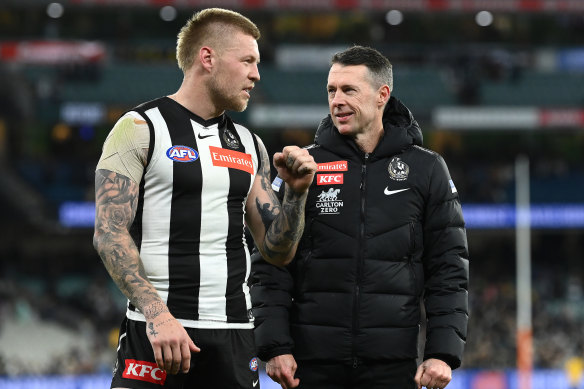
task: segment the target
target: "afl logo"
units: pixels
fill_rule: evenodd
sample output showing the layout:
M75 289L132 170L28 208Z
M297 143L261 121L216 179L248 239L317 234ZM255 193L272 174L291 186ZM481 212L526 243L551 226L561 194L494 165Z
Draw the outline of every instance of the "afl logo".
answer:
M253 371L257 371L259 365L257 357L253 357L250 361L249 364L250 370Z
M172 147L167 150L166 154L168 158L174 161L181 162L193 162L199 158L198 152L193 149L189 147L180 145L177 145Z

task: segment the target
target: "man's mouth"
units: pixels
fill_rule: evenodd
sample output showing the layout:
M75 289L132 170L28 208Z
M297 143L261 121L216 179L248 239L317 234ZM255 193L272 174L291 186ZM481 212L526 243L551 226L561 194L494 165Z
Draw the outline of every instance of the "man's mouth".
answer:
M253 89L253 85L252 87L244 88L243 90L247 96L249 98L250 98L250 94L252 89Z
M352 113L350 112L346 113L338 113L334 115L336 116L338 121L343 122L347 121L352 115Z

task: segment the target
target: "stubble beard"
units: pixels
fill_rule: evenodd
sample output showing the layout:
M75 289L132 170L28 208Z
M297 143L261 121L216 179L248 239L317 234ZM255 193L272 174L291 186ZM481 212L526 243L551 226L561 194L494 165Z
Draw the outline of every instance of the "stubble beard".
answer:
M230 95L230 92L233 88L227 85L223 85L216 79L210 79L208 86L210 97L213 103L218 110L224 111L229 110L229 111L242 112L246 109L248 104L248 99L244 100L240 99L237 95Z

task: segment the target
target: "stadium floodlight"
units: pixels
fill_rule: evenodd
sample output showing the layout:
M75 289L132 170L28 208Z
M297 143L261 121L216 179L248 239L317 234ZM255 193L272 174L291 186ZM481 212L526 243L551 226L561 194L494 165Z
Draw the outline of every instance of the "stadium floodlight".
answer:
M175 20L177 15L177 11L175 7L171 6L165 6L161 8L159 13L160 17L163 21L169 22Z
M48 4L47 8L46 9L47 14L50 18L57 19L61 17L64 13L64 8L62 4L55 2Z
M492 13L488 11L481 11L476 14L475 19L476 22L479 26L484 27L488 26L492 24L494 19Z
M401 24L403 20L403 15L401 11L397 10L391 10L387 13L385 18L387 23L394 26L397 25Z

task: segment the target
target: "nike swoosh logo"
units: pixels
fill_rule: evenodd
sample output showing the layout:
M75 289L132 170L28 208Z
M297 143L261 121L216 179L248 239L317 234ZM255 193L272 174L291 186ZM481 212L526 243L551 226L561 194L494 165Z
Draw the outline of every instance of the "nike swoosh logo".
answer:
M409 190L410 188L401 189L395 190L389 190L387 186L384 190L384 194L387 195L392 195L401 192Z
M253 387L256 387L259 381L260 380L255 380L253 383Z
M215 135L215 134L204 135L198 134L198 138L200 139L204 139Z

